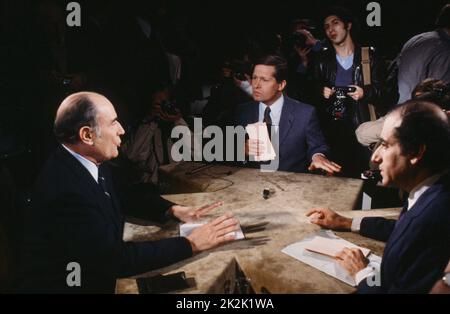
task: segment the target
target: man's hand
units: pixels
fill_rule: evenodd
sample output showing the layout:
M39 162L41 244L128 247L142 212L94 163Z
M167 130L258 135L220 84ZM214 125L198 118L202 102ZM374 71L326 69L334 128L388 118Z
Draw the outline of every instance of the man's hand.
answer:
M227 235L231 232L239 230L239 221L233 217L232 213L228 213L218 218L217 218L209 223L199 227L193 230L191 234L187 238L191 244L193 253L195 253L216 247L224 243L229 242L235 240L235 235Z
M258 140L248 139L245 143L245 154L248 156L259 156L263 154L265 150L265 148L262 141Z
M344 248L344 250L339 253L336 257L338 260L339 265L340 265L349 272L349 274L353 277L360 271L365 268L369 264L369 260L365 257L361 250L356 248L348 249L350 248Z
M296 32L304 34L306 37L306 39L305 44L312 47L313 46L318 42L318 38L317 40L308 30L304 29L300 29L296 31Z
M332 89L328 87L324 87L323 92L323 96L325 99L329 99L335 92L334 89Z
M311 50L311 48L309 47L302 48L297 46L293 48L295 49L295 50L302 61L302 63L305 68L308 66L308 62L309 60L308 55Z
M318 154L313 156L312 161L308 169L309 171L313 171L319 169L326 171L328 175L333 175L334 173L338 173L340 172L342 167L339 165L329 160L325 157L322 155Z
M307 217L311 216L310 222L318 225L325 228L336 230L351 230L352 219L342 216L327 208L314 208L309 210L306 214Z
M222 205L223 203L219 201L209 205L205 205L199 208L195 209L192 208L187 206L178 205L174 205L170 208L171 214L180 220L184 222L191 222L199 219L200 217L213 209L218 207Z
M244 75L246 79L244 80L240 80L234 76L233 75L233 80L235 84L237 87L241 87L241 86L245 81L249 82L250 85L251 83L251 78L248 74L244 73Z
M346 94L349 96L356 101L357 101L363 98L364 96L364 90L360 87L356 85L349 85L350 87L354 87L356 88L355 92L350 92Z

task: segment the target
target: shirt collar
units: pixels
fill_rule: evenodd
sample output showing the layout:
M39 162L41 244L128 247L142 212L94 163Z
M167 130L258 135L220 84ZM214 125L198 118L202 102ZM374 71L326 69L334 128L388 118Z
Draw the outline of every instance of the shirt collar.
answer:
M282 107L283 109L284 97L282 93L281 96L271 105L270 106L270 115L272 119L272 125L277 126L279 126L279 123L281 115ZM267 105L260 101L259 106L259 120L262 121L264 117L264 112L267 106Z
M415 187L413 188L409 194L408 199L408 209L406 210L410 210L414 205L420 197L420 196L424 194L426 190L428 190L434 183L438 181L442 174L440 172L439 174L433 175L427 178L421 182Z
M64 145L62 144L63 147L86 168L98 184L98 168L96 164L91 161L87 159L81 155L73 151Z
M353 64L354 55L352 52L352 54L346 57L342 57L337 54L336 55L336 59L342 67L344 70L348 70Z

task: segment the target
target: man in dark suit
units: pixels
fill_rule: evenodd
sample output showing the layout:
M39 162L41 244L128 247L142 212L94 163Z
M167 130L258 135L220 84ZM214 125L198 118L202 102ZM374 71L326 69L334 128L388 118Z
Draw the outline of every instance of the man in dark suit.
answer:
M196 229L188 237L176 237L157 241L137 242L123 242L124 218L121 204L133 215L163 221L171 216L183 221L195 219L216 205L195 210L188 207L173 204L159 197L141 193L137 190L133 190L128 199L120 199L116 192L110 172L104 162L116 157L124 131L118 120L113 105L104 96L94 93L82 92L71 95L64 100L58 109L55 121L55 133L60 145L46 163L36 183L36 188L33 198L33 204L26 230L23 261L19 290L23 292L58 293L114 293L116 279L135 275L174 263L190 257L195 253L214 247L234 239L234 235L228 234L237 228L237 221L228 213ZM78 283L69 282L72 265L78 265L80 270Z
M252 85L254 101L240 105L236 112L236 124L244 127L250 124L258 122L265 122L277 155L274 170L297 172L305 172L309 170L321 169L330 174L340 171L340 166L330 161L326 157L328 149L319 126L319 122L313 107L295 100L283 95L283 91L286 87L287 63L282 57L270 55L259 59L255 64L252 77ZM250 139L246 141L245 151L248 156L260 156L266 148L261 146L261 141Z
M408 199L397 221L378 217L368 217L361 219L352 219L341 216L329 209L319 208L310 210L307 215L312 216L311 221L325 228L352 230L368 237L387 242L379 272L376 265L370 265L359 249L346 249L338 256L339 262L355 279L358 284L358 291L362 293L427 293L441 276L450 256L450 210L450 177L448 173L450 160L450 128L448 116L437 105L417 100L411 100L396 109L388 115L381 133L381 140L372 157L372 161L379 164L384 185L395 184L401 189L409 193Z

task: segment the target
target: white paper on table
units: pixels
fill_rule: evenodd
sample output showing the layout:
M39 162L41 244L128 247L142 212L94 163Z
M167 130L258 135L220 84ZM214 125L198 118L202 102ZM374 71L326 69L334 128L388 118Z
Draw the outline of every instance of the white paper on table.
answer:
M361 250L366 258L370 253L370 249L360 247L352 243L341 238L337 239L333 239L320 236L316 236L306 244L305 249L309 251L326 255L332 257L336 257L338 253L342 251L345 248L350 248L348 249L356 248Z
M319 236L331 240L341 240L348 242L338 237L331 231L327 230L327 231L322 230L310 236L309 236L303 240L292 244L282 249L282 252L321 271L346 283L354 287L357 285L353 277L343 268L338 264L336 259L332 257L306 250L306 248L315 237ZM369 261L381 264L381 258L378 256L371 253L368 257Z
M203 225L207 223L208 222L198 222L194 223L184 223L179 225L180 235L180 236L185 237L186 237L191 234L194 229ZM245 237L240 226L239 225L239 230L228 233L227 235L234 235L236 241L237 240L244 239Z
M259 140L265 149L263 153L258 156L254 156L255 161L263 161L274 160L276 156L275 151L271 142L269 136L267 128L266 123L262 122L255 123L246 125L246 130L249 136L249 139L254 140Z

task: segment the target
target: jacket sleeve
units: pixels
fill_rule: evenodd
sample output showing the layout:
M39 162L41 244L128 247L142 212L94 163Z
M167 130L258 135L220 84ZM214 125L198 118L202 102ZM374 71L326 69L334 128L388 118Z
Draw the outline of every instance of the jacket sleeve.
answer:
M386 242L391 234L395 226L396 220L379 217L366 217L362 219L360 229L360 234L367 237L377 240Z
M130 186L122 191L122 206L125 215L161 223L165 223L170 218L174 218L168 216L168 211L171 206L176 204L161 197L156 189L152 184L146 183L140 183Z
M72 261L80 263L82 270L87 273L95 271L101 273L105 276L118 278L135 275L172 264L192 256L192 250L189 242L186 238L178 237L155 241L135 242L124 242L121 233L117 232L115 228L94 203L87 200L82 200L77 194L73 197L66 195L65 199L58 202L57 208L54 212L55 226L51 231L56 239L64 249L68 258Z
M441 276L447 262L448 262L448 258L439 246L428 246L418 254L414 254L414 259L409 260L406 265L404 265L397 270L393 275L387 287L385 282L381 282L381 280L362 280L358 286L357 293L365 294L380 293L389 293L393 294L406 293L428 293L434 284ZM371 285L367 284L371 281L379 284Z
M316 113L316 111L313 107L312 110L306 131L306 138L308 149L308 157L310 161L312 156L317 153L321 153L327 156L329 149L326 143L325 139L321 130L319 120Z

